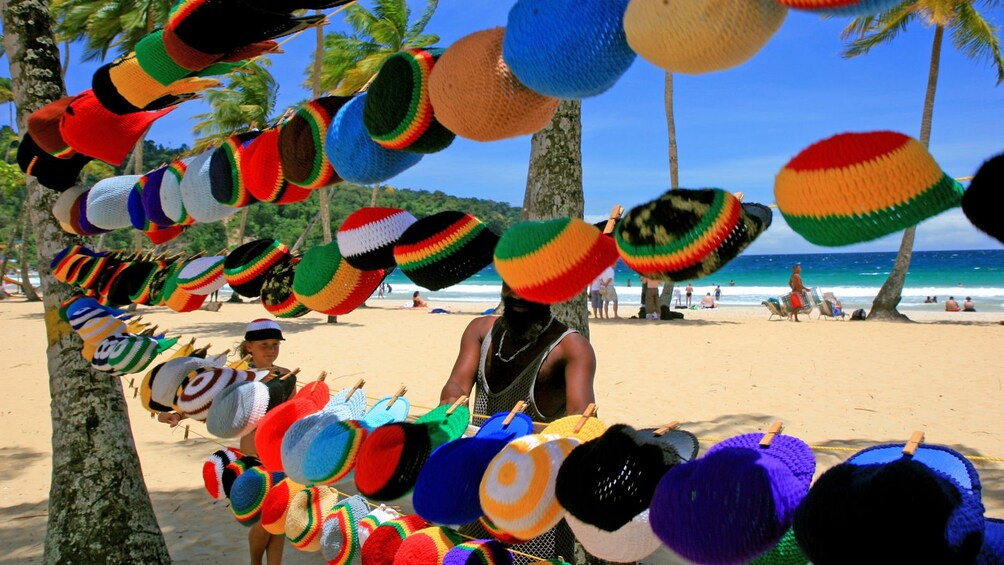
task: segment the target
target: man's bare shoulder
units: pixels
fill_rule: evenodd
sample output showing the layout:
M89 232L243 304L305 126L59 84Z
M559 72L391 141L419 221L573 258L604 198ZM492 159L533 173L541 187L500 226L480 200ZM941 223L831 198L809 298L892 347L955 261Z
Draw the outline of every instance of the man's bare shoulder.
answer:
M498 318L498 316L488 315L490 316L483 316L473 319L468 326L465 333L476 333L482 338L488 334Z
M586 353L593 354L593 349L589 341L579 332L574 332L565 336L556 348L561 356L567 356L580 355Z

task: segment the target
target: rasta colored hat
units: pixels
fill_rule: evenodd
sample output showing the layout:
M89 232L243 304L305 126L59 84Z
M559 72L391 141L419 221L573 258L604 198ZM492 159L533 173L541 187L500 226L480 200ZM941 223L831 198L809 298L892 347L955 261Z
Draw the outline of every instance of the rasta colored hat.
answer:
M207 295L194 295L178 287L178 276L181 270L181 266L178 262L165 282L162 294L165 305L175 312L189 312L199 309L207 299Z
M226 281L237 294L249 298L260 297L264 276L269 269L280 262L288 260L289 256L288 246L275 239L259 239L239 246L229 253L224 261L224 276Z
M577 0L518 0L509 13L502 53L505 62L517 78L529 88L544 95L568 99L579 99L598 95L611 88L630 66L637 56L627 43L623 22L629 0L593 0L584 4Z
M267 319L256 319L248 324L244 337L244 341L253 341L274 339L277 340L284 340L280 326L274 321Z
M346 390L338 393L319 411L294 422L285 433L280 446L283 470L292 478L298 482L309 484L314 482L308 479L304 470L307 455L314 439L329 425L339 421L347 421L357 418L365 404L365 397L361 390L354 391L351 403L346 402L345 396Z
M351 266L341 255L336 240L330 243L309 249L303 256L294 276L293 290L296 297L303 305L315 311L330 315L347 314L363 303L373 292L384 278L383 270L371 271L363 271Z
M336 237L341 255L353 267L365 271L391 268L395 265L393 252L394 246L405 231L418 220L410 213L400 208L376 207L364 207L354 212L347 217L337 231Z
M509 228L499 240L494 252L494 265L501 277L515 293L527 300L544 304L552 304L568 300L579 294L617 258L617 250L612 240L606 237L595 227L579 219L557 218L543 221L522 221Z
M300 261L297 257L289 261L280 262L269 269L263 277L261 295L261 304L269 313L278 318L296 318L304 315L311 310L298 301L293 291L293 285L296 267Z
M321 538L321 551L329 565L339 565L358 564L360 560L361 543L358 538L358 526L360 522L367 514L369 509L363 497L356 495L345 499L333 507L330 512L324 519Z
M161 227L169 227L175 225L175 221L168 217L163 210L161 203L161 185L167 168L167 164L145 174L140 181L143 185L143 189L141 193L141 201L146 219L150 222Z
M231 493L232 487L237 478L247 470L260 466L260 462L255 456L243 456L226 464L222 473L221 484L225 495L228 499Z
M428 92L429 77L436 62L444 49L409 49L395 53L385 60L367 92L363 116L363 123L372 140L387 149L426 154L441 151L451 144L455 135L436 120Z
M187 261L178 273L178 288L194 295L208 295L220 289L225 283L223 271L224 256L213 256L209 257L201 257Z
M290 184L284 176L279 153L279 128L271 128L263 131L244 148L240 163L240 170L244 186L251 195L259 201L280 204L288 204L303 201L311 194L310 190Z
M363 565L393 565L395 557L403 542L406 538L423 529L429 527L428 523L418 515L412 514L387 521L372 531L366 542L362 546L361 556Z
M135 51L121 56L115 60L100 67L94 72L91 85L96 98L110 113L121 116L126 116L146 110L157 110L176 105L193 97L196 93L211 87L222 86L218 80L191 76L176 80L167 85L162 84L144 68Z
M258 201L246 188L241 170L241 163L245 149L261 132L256 130L233 135L228 138L213 152L210 162L210 182L212 195L216 201L231 207L242 208Z
M75 152L63 138L59 130L59 121L73 97L68 96L54 101L31 113L27 119L28 132L34 141L41 150L55 157L64 159L72 156Z
M159 194L161 208L169 220L175 223L185 225L191 225L194 221L184 208L181 192L181 183L187 169L193 158L189 157L184 159L175 159L168 165L162 178Z
M437 61L429 78L429 94L436 117L447 129L462 137L478 141L492 141L535 133L549 124L558 106L558 100L535 92L521 83L503 60L503 44L506 28L498 27L469 34L453 43Z
M305 487L286 477L274 485L265 496L262 505L260 520L262 527L272 535L285 535L285 529L287 512L294 496Z
M140 175L128 175L106 178L99 181L87 192L87 205L86 212L88 221L95 226L102 229L112 230L131 226L130 217L128 211L128 201L136 183L139 179Z
M1000 194L1001 188L1004 183L1004 152L986 161L977 172L970 183L962 198L962 210L971 223L982 231L1004 243L1004 223L1000 222L1001 200Z
M325 154L340 177L347 181L362 184L370 184L383 182L416 165L424 155L383 148L372 140L363 123L364 104L368 94L364 93L346 102L337 113L328 130L325 145Z
M67 190L75 184L83 167L93 159L91 157L77 153L67 158L58 158L41 149L33 139L30 132L26 132L18 145L17 162L22 172L35 177L39 183L48 188L60 192Z
M750 562L750 565L810 565L808 560L797 543L793 529L789 529L778 543L770 550Z
M270 403L270 391L275 390L260 382L238 382L225 387L214 399L206 419L207 430L214 435L225 438L241 437L255 429L265 414Z
M215 398L224 388L233 383L248 381L259 381L268 375L268 371L248 371L225 368L211 368L200 372L183 385L177 399L177 409L183 414L195 420L205 421Z
M614 234L618 252L628 267L647 277L680 282L703 277L718 270L738 255L770 226L772 217L770 209L758 204L743 204L733 195L722 189L673 189L654 200L631 209L616 226Z
M127 210L132 227L140 231L149 231L154 225L146 216L145 210L142 203L142 193L144 190L147 177L141 174L137 180L132 191L129 194L127 202Z
M416 221L401 235L394 247L394 260L405 275L418 285L431 290L439 290L459 283L476 274L491 263L498 238L487 226L474 216L458 211L444 211Z
M292 117L280 127L278 145L279 155L284 177L292 184L308 189L314 189L340 182L341 179L326 157L324 147L328 129L339 109L352 98L337 96L329 96L310 101L299 107Z
M656 551L661 545L659 538L653 533L649 520L649 511L647 507L636 516L615 530L608 531L582 521L570 514L566 514L565 519L571 531L589 554L604 560L620 563L636 562L647 557Z
M110 316L104 316L91 319L83 323L78 331L79 335L83 341L95 347L97 347L108 338L114 336L122 334L126 332L126 326L125 322Z
M510 439L469 437L457 439L443 445L432 453L422 467L414 487L413 504L416 512L431 523L456 527L474 522L484 514L481 507L479 492L481 480L494 457L509 443Z
M358 542L360 546L364 545L373 531L388 521L403 517L402 515L393 508L382 504L375 508L362 518L358 525Z
M439 527L428 527L420 530L404 538L394 557L393 565L412 565L424 563L442 563L447 552L464 539L459 534L451 530Z
M903 3L901 0L775 0L780 4L793 9L834 16L847 16L854 17L878 14Z
M302 467L303 476L312 484L332 484L342 480L354 469L359 450L368 433L368 428L356 419L345 421L335 421L323 426L316 434L307 448Z
M152 288L155 279L159 274L168 270L167 263L162 261L152 261L152 267L142 280L138 277L131 282L128 289L130 301L138 305L145 305L150 303Z
M88 90L74 97L67 107L60 121L60 133L67 143L78 152L117 166L121 164L153 123L158 119L170 112L174 108L150 112L138 112L127 115L118 115L108 110L98 99L93 91Z
M793 158L776 176L774 190L777 205L789 226L807 240L817 245L838 246L867 241L914 226L926 219L961 204L963 190L961 185L943 172L928 151L916 140L898 132L876 131L872 132L839 134L809 146Z
M218 202L212 194L210 171L210 160L214 150L210 150L197 155L188 164L180 185L180 191L184 208L194 221L200 223L212 223L228 217L236 213L238 209Z
M448 551L443 559L443 565L512 565L514 561L512 555L500 541L484 539L480 540L466 541L457 545Z
M768 448L758 446L764 434L752 433L731 438L713 446L704 457L673 467L659 482L650 506L651 528L666 546L688 560L706 563L744 563L768 551L776 545L791 526L795 511L807 492L815 469L815 460L809 446L795 437L778 434Z
M255 436L255 447L265 466L272 470L283 470L281 447L285 434L294 423L306 417L319 411L324 405L308 395L314 392L320 392L324 394L325 402L328 397L327 386L321 382L321 386L307 385L289 401L282 404L267 412L259 424Z
M322 529L324 521L338 501L338 492L326 486L311 486L305 488L294 495L286 514L285 534L288 540L295 548L307 552L316 552L321 549Z
M283 473L271 472L260 466L256 466L246 470L236 478L230 490L231 510L238 522L245 526L249 527L259 522L265 497L270 489L284 478Z
M233 448L226 448L216 451L209 456L203 465L203 476L205 488L213 500L220 500L225 497L222 485L222 475L227 465L243 456L239 451Z
M774 0L631 0L624 15L623 24L628 43L633 51L660 68L673 73L700 74L728 69L742 64L754 56L780 28L787 14L787 9Z
M372 431L360 448L356 460L355 485L361 494L372 500L383 501L391 501L405 496L413 487L423 464L431 452L431 441L427 426L423 425L403 422L384 425Z

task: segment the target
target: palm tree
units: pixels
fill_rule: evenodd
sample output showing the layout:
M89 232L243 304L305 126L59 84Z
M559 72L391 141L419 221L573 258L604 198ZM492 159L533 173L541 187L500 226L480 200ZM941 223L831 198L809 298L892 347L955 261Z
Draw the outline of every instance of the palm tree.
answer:
M269 58L262 58L240 67L230 74L225 88L215 89L207 92L205 96L211 111L193 116L197 123L192 127L196 138L194 152L201 152L211 145L220 143L236 132L250 128L255 124L262 126L268 123L275 106L279 86L268 69L271 65Z
M674 110L674 88L673 75L670 71L665 73L664 101L668 136L668 154L670 178L670 187L674 189L679 188L679 165ZM659 299L659 305L671 306L672 301L672 294L675 286L675 282L669 281L664 284ZM644 294L648 288L642 286L642 302L644 302Z
M985 19L975 8L976 0L917 0L903 3L885 12L875 15L856 18L842 31L842 39L854 38L842 54L848 58L868 53L873 47L891 41L911 23L919 21L935 28L931 51L927 87L922 116L919 141L927 148L930 140L934 100L936 91L943 37L946 31L950 32L953 46L971 59L993 62L997 72L997 85L1004 81L1004 65L997 28ZM897 310L911 259L916 227L905 230L893 268L874 300L868 318L906 320ZM978 0L988 9L1004 6L1001 0Z
M105 60L109 50L115 48L118 54L129 53L144 36L165 23L175 0L53 0L50 9L56 22L55 31L58 41L68 44L75 41L85 40L84 60Z

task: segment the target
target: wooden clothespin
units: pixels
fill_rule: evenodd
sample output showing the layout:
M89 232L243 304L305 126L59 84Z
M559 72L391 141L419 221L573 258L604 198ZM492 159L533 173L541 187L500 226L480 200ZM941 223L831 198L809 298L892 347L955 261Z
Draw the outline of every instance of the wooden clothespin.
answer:
M623 207L616 203L612 209L608 220L603 230L603 234L609 234L613 232L616 223L623 213Z
M446 412L446 415L450 415L462 404L466 403L468 399L468 396L464 395L459 396Z
M745 196L743 192L736 192L733 194L740 202L743 201L744 197Z
M196 339L195 337L192 337L189 342L188 345L190 346L194 346Z
M185 426L185 431L183 439L185 440L189 439L190 426L188 425Z
M783 429L783 423L780 421L774 421L759 443L759 447L766 448L770 446L774 439Z
M356 391L360 389L364 386L366 382L364 379L360 378L350 389L346 397L346 398L350 398Z
M159 326L155 325L153 327L145 329L139 334L146 337L150 337L154 335Z
M653 436L661 436L665 434L669 431L675 429L679 426L679 421L671 421L653 432Z
M308 392L312 391L316 388L319 383L324 382L327 376L327 371L323 371L319 374L318 378L309 385L310 389ZM350 397L354 393L355 387L354 387L347 397Z
M394 395L390 399L386 406L386 410L392 407L399 397L403 396L407 391L406 387L402 385Z
M914 431L910 438L906 443L903 449L903 454L912 457L923 441L924 441L925 435L923 431Z
M248 354L241 358L238 362L238 364L247 364L251 361L252 357L250 354Z
M596 410L596 403L589 403L586 408L582 414L582 416L573 429L573 433L579 433L583 427L590 417L592 417Z
M508 426L514 418L516 414L522 412L525 405L525 401L520 400L516 402L516 403L503 421L502 427L504 428Z
M300 368L296 368L284 375L278 380L283 381L294 376L300 372Z

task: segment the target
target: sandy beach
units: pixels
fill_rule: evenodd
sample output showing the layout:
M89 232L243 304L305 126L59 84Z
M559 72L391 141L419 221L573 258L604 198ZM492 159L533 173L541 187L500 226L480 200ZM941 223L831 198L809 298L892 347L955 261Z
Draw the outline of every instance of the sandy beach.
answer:
M719 438L766 429L773 420L783 420L786 432L816 447L817 475L865 446L888 441L905 441L914 430L925 430L928 442L948 445L971 457L1004 458L1004 439L1000 421L1004 399L999 351L1004 335L1001 313L911 313L917 324L816 320L768 321L766 308L726 308L687 312L684 321L659 322L631 319L591 320L589 332L599 360L595 386L600 418L609 424L622 422L638 426L657 426L676 419L702 439L702 453ZM371 401L407 385L414 414L434 406L457 353L460 335L475 314L492 304L432 303L455 310L453 314L437 315L397 308L399 301L373 301L329 326L318 313L282 323L286 339L278 362L288 367L300 367L302 383L327 370L331 387L351 386L361 376ZM0 449L0 563L41 562L51 469L49 400L41 306L13 299L0 303L0 355L8 360L0 406L0 426L6 435ZM213 502L202 487L201 468L205 457L219 447L200 423L192 423L190 439L151 418L133 395L128 376L122 380L143 473L174 562L200 564L227 555L246 560L246 533L223 504ZM140 308L145 319L218 351L237 346L247 321L268 315L258 304L225 304L219 312L173 313L163 308ZM983 498L989 516L1004 517L1004 462L975 459L983 481ZM323 563L323 557L286 547L285 563ZM662 564L678 562L662 550L644 563ZM636 304L623 304L621 316L637 311Z

